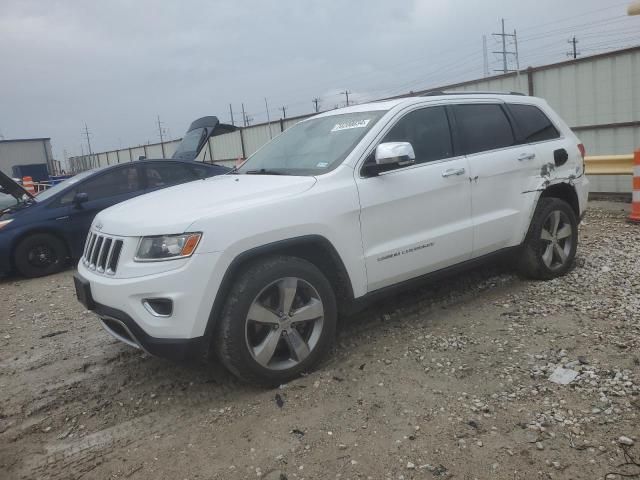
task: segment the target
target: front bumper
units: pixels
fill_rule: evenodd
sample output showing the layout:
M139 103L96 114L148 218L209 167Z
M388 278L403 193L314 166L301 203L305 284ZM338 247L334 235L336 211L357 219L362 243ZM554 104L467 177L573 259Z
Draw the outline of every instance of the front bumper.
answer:
M139 327L135 321L125 313L119 310L95 303L94 312L100 317L100 321L104 329L115 338L135 348L139 348L152 355L176 361L185 361L203 357L207 351L207 343L204 336L188 339L176 339L152 337Z
M124 342L141 348L154 355L176 359L184 359L201 352L207 342L205 338L213 304L220 281L217 265L219 253L195 254L189 259L179 260L180 264L165 262L167 270L137 277L121 278L100 274L88 269L80 262L75 276L79 300L90 310L94 311L100 318L102 324L109 333ZM145 299L155 299L159 298L171 300L173 308L169 315L154 315L144 304ZM86 292L79 292L78 283L86 285Z

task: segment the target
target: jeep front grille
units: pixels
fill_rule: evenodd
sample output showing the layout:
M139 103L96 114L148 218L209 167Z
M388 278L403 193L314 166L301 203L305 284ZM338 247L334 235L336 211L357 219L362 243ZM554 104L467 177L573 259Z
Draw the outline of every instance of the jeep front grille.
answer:
M90 232L86 241L82 259L83 264L88 268L102 274L114 275L116 271L120 255L123 245L123 241L103 235L92 232Z

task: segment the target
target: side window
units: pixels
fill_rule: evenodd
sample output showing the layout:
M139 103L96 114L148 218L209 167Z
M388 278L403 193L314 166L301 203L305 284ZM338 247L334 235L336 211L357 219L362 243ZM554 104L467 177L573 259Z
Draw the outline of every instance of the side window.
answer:
M508 108L514 118L522 137L522 142L527 143L542 141L558 138L560 136L558 131L544 113L537 107L532 105L514 104L509 104Z
M411 142L416 156L416 163L423 163L453 157L453 150L448 118L444 107L430 107L411 112L398 121L386 135L381 142Z
M89 179L76 187L77 192L87 193L89 201L97 200L133 192L140 190L140 185L138 169L134 166L123 168L117 168Z
M196 174L189 169L186 165L183 165L172 162L165 163L147 164L145 168L146 172L148 188L153 188L164 187L190 181L197 179Z
M59 201L57 202L61 205L66 205L71 203L75 197L77 193L77 188L72 188L63 195L61 196Z
M195 172L196 176L200 179L207 178L213 175L214 172L213 169L206 167L202 165L194 164L195 165L190 165L190 168Z
M454 106L458 131L466 154L469 154L511 146L516 143L511 125L501 106L496 104L467 104Z

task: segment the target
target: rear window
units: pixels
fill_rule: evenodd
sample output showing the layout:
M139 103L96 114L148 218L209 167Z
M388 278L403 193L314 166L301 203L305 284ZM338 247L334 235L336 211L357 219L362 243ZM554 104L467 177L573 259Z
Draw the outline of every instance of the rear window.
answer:
M526 143L536 142L554 139L560 136L558 131L546 115L537 107L532 105L514 104L509 104L508 107L517 125L522 141Z
M497 149L511 146L515 144L515 139L511 125L501 106L496 104L468 104L466 105L454 105L454 109L458 128L465 153L469 154Z

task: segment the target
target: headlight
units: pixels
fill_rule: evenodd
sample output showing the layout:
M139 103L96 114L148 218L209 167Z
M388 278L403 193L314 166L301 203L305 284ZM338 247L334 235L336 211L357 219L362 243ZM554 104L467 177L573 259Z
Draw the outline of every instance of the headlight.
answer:
M187 233L183 234L144 237L139 241L137 252L134 260L139 262L162 261L188 257L192 255L196 248L201 237L201 233Z
M9 220L0 221L0 230L4 228L6 226L11 222L14 220L12 219L7 219Z

